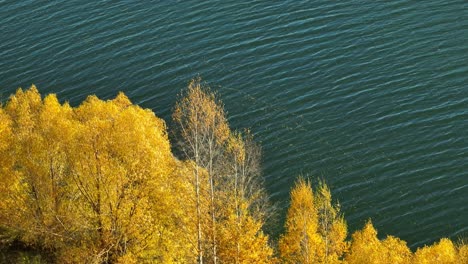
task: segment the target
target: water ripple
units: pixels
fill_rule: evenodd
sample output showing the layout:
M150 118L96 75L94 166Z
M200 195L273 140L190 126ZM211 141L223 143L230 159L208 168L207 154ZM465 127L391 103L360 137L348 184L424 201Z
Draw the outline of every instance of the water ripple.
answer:
M331 185L334 196L340 200L351 230L358 228L371 216L381 233L399 235L413 246L433 241L442 236L457 236L467 232L467 152L466 123L468 119L468 64L468 15L465 1L432 1L416 2L400 0L386 3L359 1L332 2L326 1L245 2L181 1L154 3L132 3L107 1L57 2L20 1L14 3L0 2L0 98L4 99L19 86L27 87L33 82L44 92L59 92L59 97L76 104L92 92L103 98L113 97L120 90L124 90L134 102L154 109L157 114L168 120L176 95L187 83L189 79L199 74L211 83L223 96L233 127L251 127L264 149L264 171L271 197L285 209L290 186L297 175L325 178Z

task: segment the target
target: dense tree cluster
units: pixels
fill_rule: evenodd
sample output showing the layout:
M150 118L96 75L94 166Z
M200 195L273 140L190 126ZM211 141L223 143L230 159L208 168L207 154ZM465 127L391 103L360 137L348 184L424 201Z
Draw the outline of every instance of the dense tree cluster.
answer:
M202 263L254 263L271 262L273 251L262 228L268 213L265 206L267 198L260 175L260 150L248 132L230 131L223 108L214 94L203 88L199 80L194 80L174 110L174 120L178 128L177 138L184 157L177 159L172 153L164 121L156 117L153 112L134 105L121 93L114 100L103 101L92 95L77 107L61 104L53 94L42 98L35 86L25 91L19 89L0 109L0 226L3 237L8 236L33 247L50 253L58 263L145 263Z
M468 244L461 243L456 245L450 240L445 238L432 245L417 249L413 254L404 241L392 236L388 236L381 241L377 236L377 231L369 220L362 229L353 233L350 240L346 240L347 236L346 223L340 214L338 205L332 205L330 192L325 184L319 183L318 188L314 191L309 182L299 179L291 191L291 201L285 226L287 232L279 239L280 262L287 263L337 263L360 264L423 264L457 263L464 264L468 263Z
M338 205L332 202L330 189L322 182L314 189L309 181L300 178L291 191L291 199L283 234L275 244L264 232L265 223L272 213L261 175L260 165L261 151L248 130L238 132L230 129L221 100L199 80L195 78L179 99L173 112L175 148L180 155L173 155L165 123L151 111L132 104L124 94L119 94L115 99L104 101L92 95L76 108L58 101L55 95L41 96L34 86L27 90L19 89L0 109L0 243L7 244L13 241L43 252L57 263L439 263L468 263L468 246L443 239L438 243L411 252L403 240L390 236L380 241L371 222L349 237L346 223Z
M191 195L190 185L184 177L189 177L185 163L177 160L172 156L164 122L149 111L133 105L123 94L119 94L115 99L105 102L92 95L78 107L73 108L66 104L60 104L53 94L42 99L36 88L32 88L26 91L18 90L1 109L1 180L0 219L2 227L26 244L54 253L58 262L68 263L131 262L138 259L164 261L189 259L192 251L189 234L191 217L183 206L191 206L184 200Z

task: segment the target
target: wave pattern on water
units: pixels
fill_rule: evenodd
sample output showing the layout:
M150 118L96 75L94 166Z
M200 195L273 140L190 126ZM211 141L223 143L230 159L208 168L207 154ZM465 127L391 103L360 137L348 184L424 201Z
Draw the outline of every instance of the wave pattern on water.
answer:
M264 170L268 188L274 200L286 208L289 189L298 174L325 178L331 186L334 196L339 199L352 230L360 227L370 216L381 233L398 235L415 246L430 242L440 237L465 235L468 231L468 142L466 131L468 120L468 3L464 1L428 1L420 2L401 0L385 3L373 1L297 1L241 3L237 1L172 1L152 3L137 3L106 1L74 1L45 3L31 0L15 2L0 1L0 96L3 100L19 86L27 87L33 82L44 92L54 92L74 105L92 93L104 98L112 97L122 89L137 103L154 109L156 113L168 120L176 95L198 73L223 95L233 127L251 127L264 147Z

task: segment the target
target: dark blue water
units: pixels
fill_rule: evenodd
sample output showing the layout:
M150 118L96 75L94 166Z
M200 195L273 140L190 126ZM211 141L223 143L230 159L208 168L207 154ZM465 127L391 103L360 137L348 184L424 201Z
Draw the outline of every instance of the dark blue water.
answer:
M77 104L89 94L96 94L102 98L113 98L118 91L123 91L136 103L153 110L169 122L176 96L192 77L200 75L223 97L233 128L251 127L264 149L264 175L273 200L286 208L289 189L297 175L324 178L329 184L333 194L340 202L351 231L360 227L370 217L382 235L393 234L416 246L447 236L453 238L468 234L468 1L353 1L161 1L36 1L0 1L0 97L3 101L17 88L36 84L42 93L57 93L60 99Z

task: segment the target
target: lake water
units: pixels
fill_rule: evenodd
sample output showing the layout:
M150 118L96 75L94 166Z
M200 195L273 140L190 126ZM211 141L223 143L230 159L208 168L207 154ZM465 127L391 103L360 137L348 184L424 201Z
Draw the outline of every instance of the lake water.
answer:
M239 128L250 127L264 150L264 174L269 192L282 209L283 218L288 201L288 192L297 175L324 178L330 185L334 198L339 200L351 231L361 228L367 219L371 218L381 235L392 234L408 241L411 246L419 246L445 236L455 238L468 235L468 4L465 0L385 1L184 1L87 1L0 1L0 97L3 101L18 88L36 84L42 93L57 93L60 99L69 101L75 105L91 94L110 99L123 90L134 103L152 109L169 123L171 110L178 94L194 76L199 75L218 91L224 101L232 126Z

